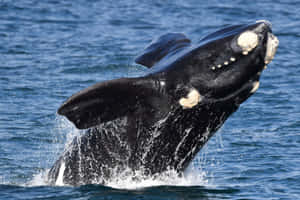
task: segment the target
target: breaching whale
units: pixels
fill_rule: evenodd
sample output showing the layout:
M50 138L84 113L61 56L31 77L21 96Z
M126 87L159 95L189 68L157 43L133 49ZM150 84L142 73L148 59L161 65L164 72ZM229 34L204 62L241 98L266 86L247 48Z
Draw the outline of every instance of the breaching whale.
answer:
M130 78L122 78L98 83L79 92L70 97L58 110L58 114L65 116L79 129L88 129L85 133L75 138L49 171L48 177L51 184L62 183L72 185L77 185L93 183L104 183L123 170L128 168L133 171L141 171L147 175L155 175L171 169L180 173L184 171L195 156L212 135L216 132L230 115L238 109L239 105L254 93L258 88L261 73L274 57L278 44L278 39L272 34L271 25L268 21L263 20L251 23L228 26L204 37L199 43L192 45L190 40L184 35L179 33L168 33L153 41L136 60L137 63L150 68L145 76Z

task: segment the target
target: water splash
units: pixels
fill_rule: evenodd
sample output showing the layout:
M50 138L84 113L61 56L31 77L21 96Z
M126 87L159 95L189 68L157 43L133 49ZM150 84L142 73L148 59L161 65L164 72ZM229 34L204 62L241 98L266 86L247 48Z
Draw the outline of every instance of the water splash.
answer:
M114 169L115 173L112 178L106 181L105 186L120 189L130 189L128 190L157 186L213 186L211 179L206 177L212 177L212 174L208 174L207 165L217 164L209 158L211 153L208 149L206 144L205 146L194 160L187 169L184 174L179 175L175 170L169 170L158 175L144 175L146 174L143 169L137 171L133 171L129 168L121 171L118 168ZM66 150L75 137L83 133L74 127L70 122L63 118L57 116L57 124L55 128L56 134L55 140L57 144L57 148L53 148L53 154L60 155L63 149ZM30 182L25 184L27 186L42 186L49 185L48 176L49 169L37 173ZM212 142L212 146L217 147L217 149L223 148L222 139L219 133L217 137L213 137ZM62 177L61 175L61 180L59 177L56 182L56 186L68 186L63 183ZM97 184L104 184L96 180L92 183Z
M47 180L48 180L47 176L48 176L49 169L42 171L39 173L33 176L33 179L24 185L21 186L25 186L32 187L41 186L45 186L49 185Z
M205 172L201 172L191 171L183 175L179 175L175 170L169 170L157 175L145 176L143 170L133 172L130 169L123 171L123 173L116 176L107 182L106 186L119 189L130 189L128 190L157 186L188 186L203 185L207 185L208 181L205 178Z
M216 187L214 180L214 169L221 165L222 161L215 154L223 150L223 141L221 133L217 133L216 137L212 137L209 141L201 150L186 170L184 174L180 175L174 170L169 170L158 175L145 176L143 170L133 172L129 169L123 171L122 173L115 176L107 182L106 186L119 189L127 189L131 190L140 189L148 187L159 186L203 186L212 188Z
M59 155L66 149L67 149L70 144L75 137L80 135L82 132L74 127L68 120L64 118L57 115L55 121L57 122L51 131L51 135L53 136L53 146L49 147L48 152L52 152L48 156L47 158L50 163L51 167ZM44 186L49 185L48 176L49 170L51 169L44 169L33 175L33 179L28 182L24 184L20 184L23 186L27 186L31 187L36 186ZM56 184L59 186L64 186L63 182Z

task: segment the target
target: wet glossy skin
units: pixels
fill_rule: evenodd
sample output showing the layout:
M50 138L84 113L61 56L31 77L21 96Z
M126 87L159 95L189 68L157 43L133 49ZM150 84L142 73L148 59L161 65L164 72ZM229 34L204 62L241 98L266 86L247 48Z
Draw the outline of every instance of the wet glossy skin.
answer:
M148 74L143 77L118 79L96 84L70 97L60 108L58 113L65 116L80 129L90 129L82 137L76 138L70 147L60 158L49 172L49 176L52 183L56 183L60 172L64 183L75 185L98 182L103 183L112 176L125 169L141 170L146 174L156 174L173 168L181 173L207 141L239 106L244 101L258 88L259 76L265 65L268 39L271 33L271 28L269 22L264 21L255 23L233 26L222 29L203 38L198 45L192 46L189 39L181 34L166 34L150 45L136 61L150 68ZM63 164L65 169L61 170Z

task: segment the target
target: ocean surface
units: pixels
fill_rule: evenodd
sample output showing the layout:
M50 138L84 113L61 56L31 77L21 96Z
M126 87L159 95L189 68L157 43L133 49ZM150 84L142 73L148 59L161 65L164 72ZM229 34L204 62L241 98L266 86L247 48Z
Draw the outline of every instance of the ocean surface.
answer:
M140 0L113 1L79 0L0 0L0 199L64 199L109 199L113 200L134 199L209 199L300 199L300 0L253 0L209 1L187 0L156 0L152 1ZM56 114L58 107L72 94L97 82L116 78L142 75L148 70L135 64L134 59L152 39L168 32L181 32L187 35L193 42L197 42L206 34L228 25L252 21L265 18L273 23L273 31L280 41L279 47L274 60L262 74L260 89L235 112L224 125L199 153L184 176L179 178L171 174L164 175L159 180L150 178L139 182L132 181L129 177L116 177L109 185L87 185L76 187L47 185L46 178L47 172L73 137L79 133L70 122Z

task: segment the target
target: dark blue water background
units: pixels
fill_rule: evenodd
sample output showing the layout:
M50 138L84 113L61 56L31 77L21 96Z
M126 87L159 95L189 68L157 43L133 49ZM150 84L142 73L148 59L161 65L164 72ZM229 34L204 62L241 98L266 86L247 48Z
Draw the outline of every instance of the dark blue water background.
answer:
M124 1L64 0L28 0L18 1L0 0L0 199L229 199L300 199L300 66L300 1L280 0L250 1L241 0L223 1L172 0L158 1L130 0ZM43 177L70 139L78 133L70 123L56 115L56 110L65 99L74 93L94 83L113 78L143 74L146 69L133 63L133 59L154 38L168 32L183 32L196 43L205 35L225 25L257 20L266 19L273 23L273 30L280 40L280 44L277 55L262 76L260 89L232 116L199 154L192 164L194 169L187 178L176 180L170 177L161 182L153 180L138 183L122 180L112 183L111 187L98 185L90 185L78 187L47 186Z

